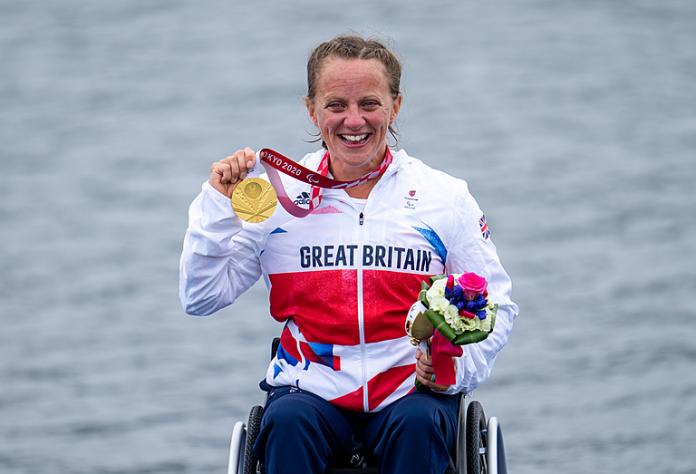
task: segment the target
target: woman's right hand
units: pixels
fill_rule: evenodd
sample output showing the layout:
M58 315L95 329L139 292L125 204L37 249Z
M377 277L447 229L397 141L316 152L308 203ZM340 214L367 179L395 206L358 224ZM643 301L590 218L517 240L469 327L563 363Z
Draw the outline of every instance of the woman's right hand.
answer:
M214 188L221 193L230 198L235 188L246 176L249 170L254 167L256 159L254 150L249 147L236 151L231 155L219 161L215 162L211 165L211 171L208 182Z

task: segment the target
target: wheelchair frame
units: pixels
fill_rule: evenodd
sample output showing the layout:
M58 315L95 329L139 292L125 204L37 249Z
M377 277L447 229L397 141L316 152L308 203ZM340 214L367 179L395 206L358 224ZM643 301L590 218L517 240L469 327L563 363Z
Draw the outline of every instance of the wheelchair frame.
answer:
M475 400L467 401L466 397L462 396L459 407L455 460L456 474L507 474L506 458L501 427L497 417L486 418L481 404ZM263 474L261 463L253 456L252 448L257 436L264 407L257 405L252 407L247 424L240 420L234 425L230 443L227 474ZM368 466L363 461L360 466L331 468L326 474L378 474L378 468ZM274 338L271 349L271 357L275 355L280 338Z

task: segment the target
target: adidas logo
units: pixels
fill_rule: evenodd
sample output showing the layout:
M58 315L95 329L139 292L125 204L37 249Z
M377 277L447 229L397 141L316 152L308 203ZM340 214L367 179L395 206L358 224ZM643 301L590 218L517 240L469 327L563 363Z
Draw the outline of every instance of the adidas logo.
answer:
M309 205L310 201L310 197L309 193L305 192L302 192L301 194L297 196L295 200L292 202L297 205Z

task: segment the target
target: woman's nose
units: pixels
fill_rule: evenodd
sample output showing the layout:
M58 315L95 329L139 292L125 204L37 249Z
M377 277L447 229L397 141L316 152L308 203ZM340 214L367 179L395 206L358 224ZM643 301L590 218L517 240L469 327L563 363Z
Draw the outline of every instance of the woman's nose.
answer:
M360 108L354 105L349 107L347 111L347 115L344 122L345 126L356 129L361 127L365 124L365 120L361 113Z

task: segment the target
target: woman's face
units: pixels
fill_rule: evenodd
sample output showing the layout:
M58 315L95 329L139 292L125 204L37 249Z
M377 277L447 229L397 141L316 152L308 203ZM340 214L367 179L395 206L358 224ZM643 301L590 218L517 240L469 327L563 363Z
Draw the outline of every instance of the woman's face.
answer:
M331 169L335 177L345 179L357 177L376 166L383 159L386 146L386 136L389 126L397 117L401 102L401 95L394 100L390 93L386 70L382 63L375 59L357 59L329 58L322 65L317 78L316 93L314 99L307 102L307 106L310 117L319 130L331 156Z

